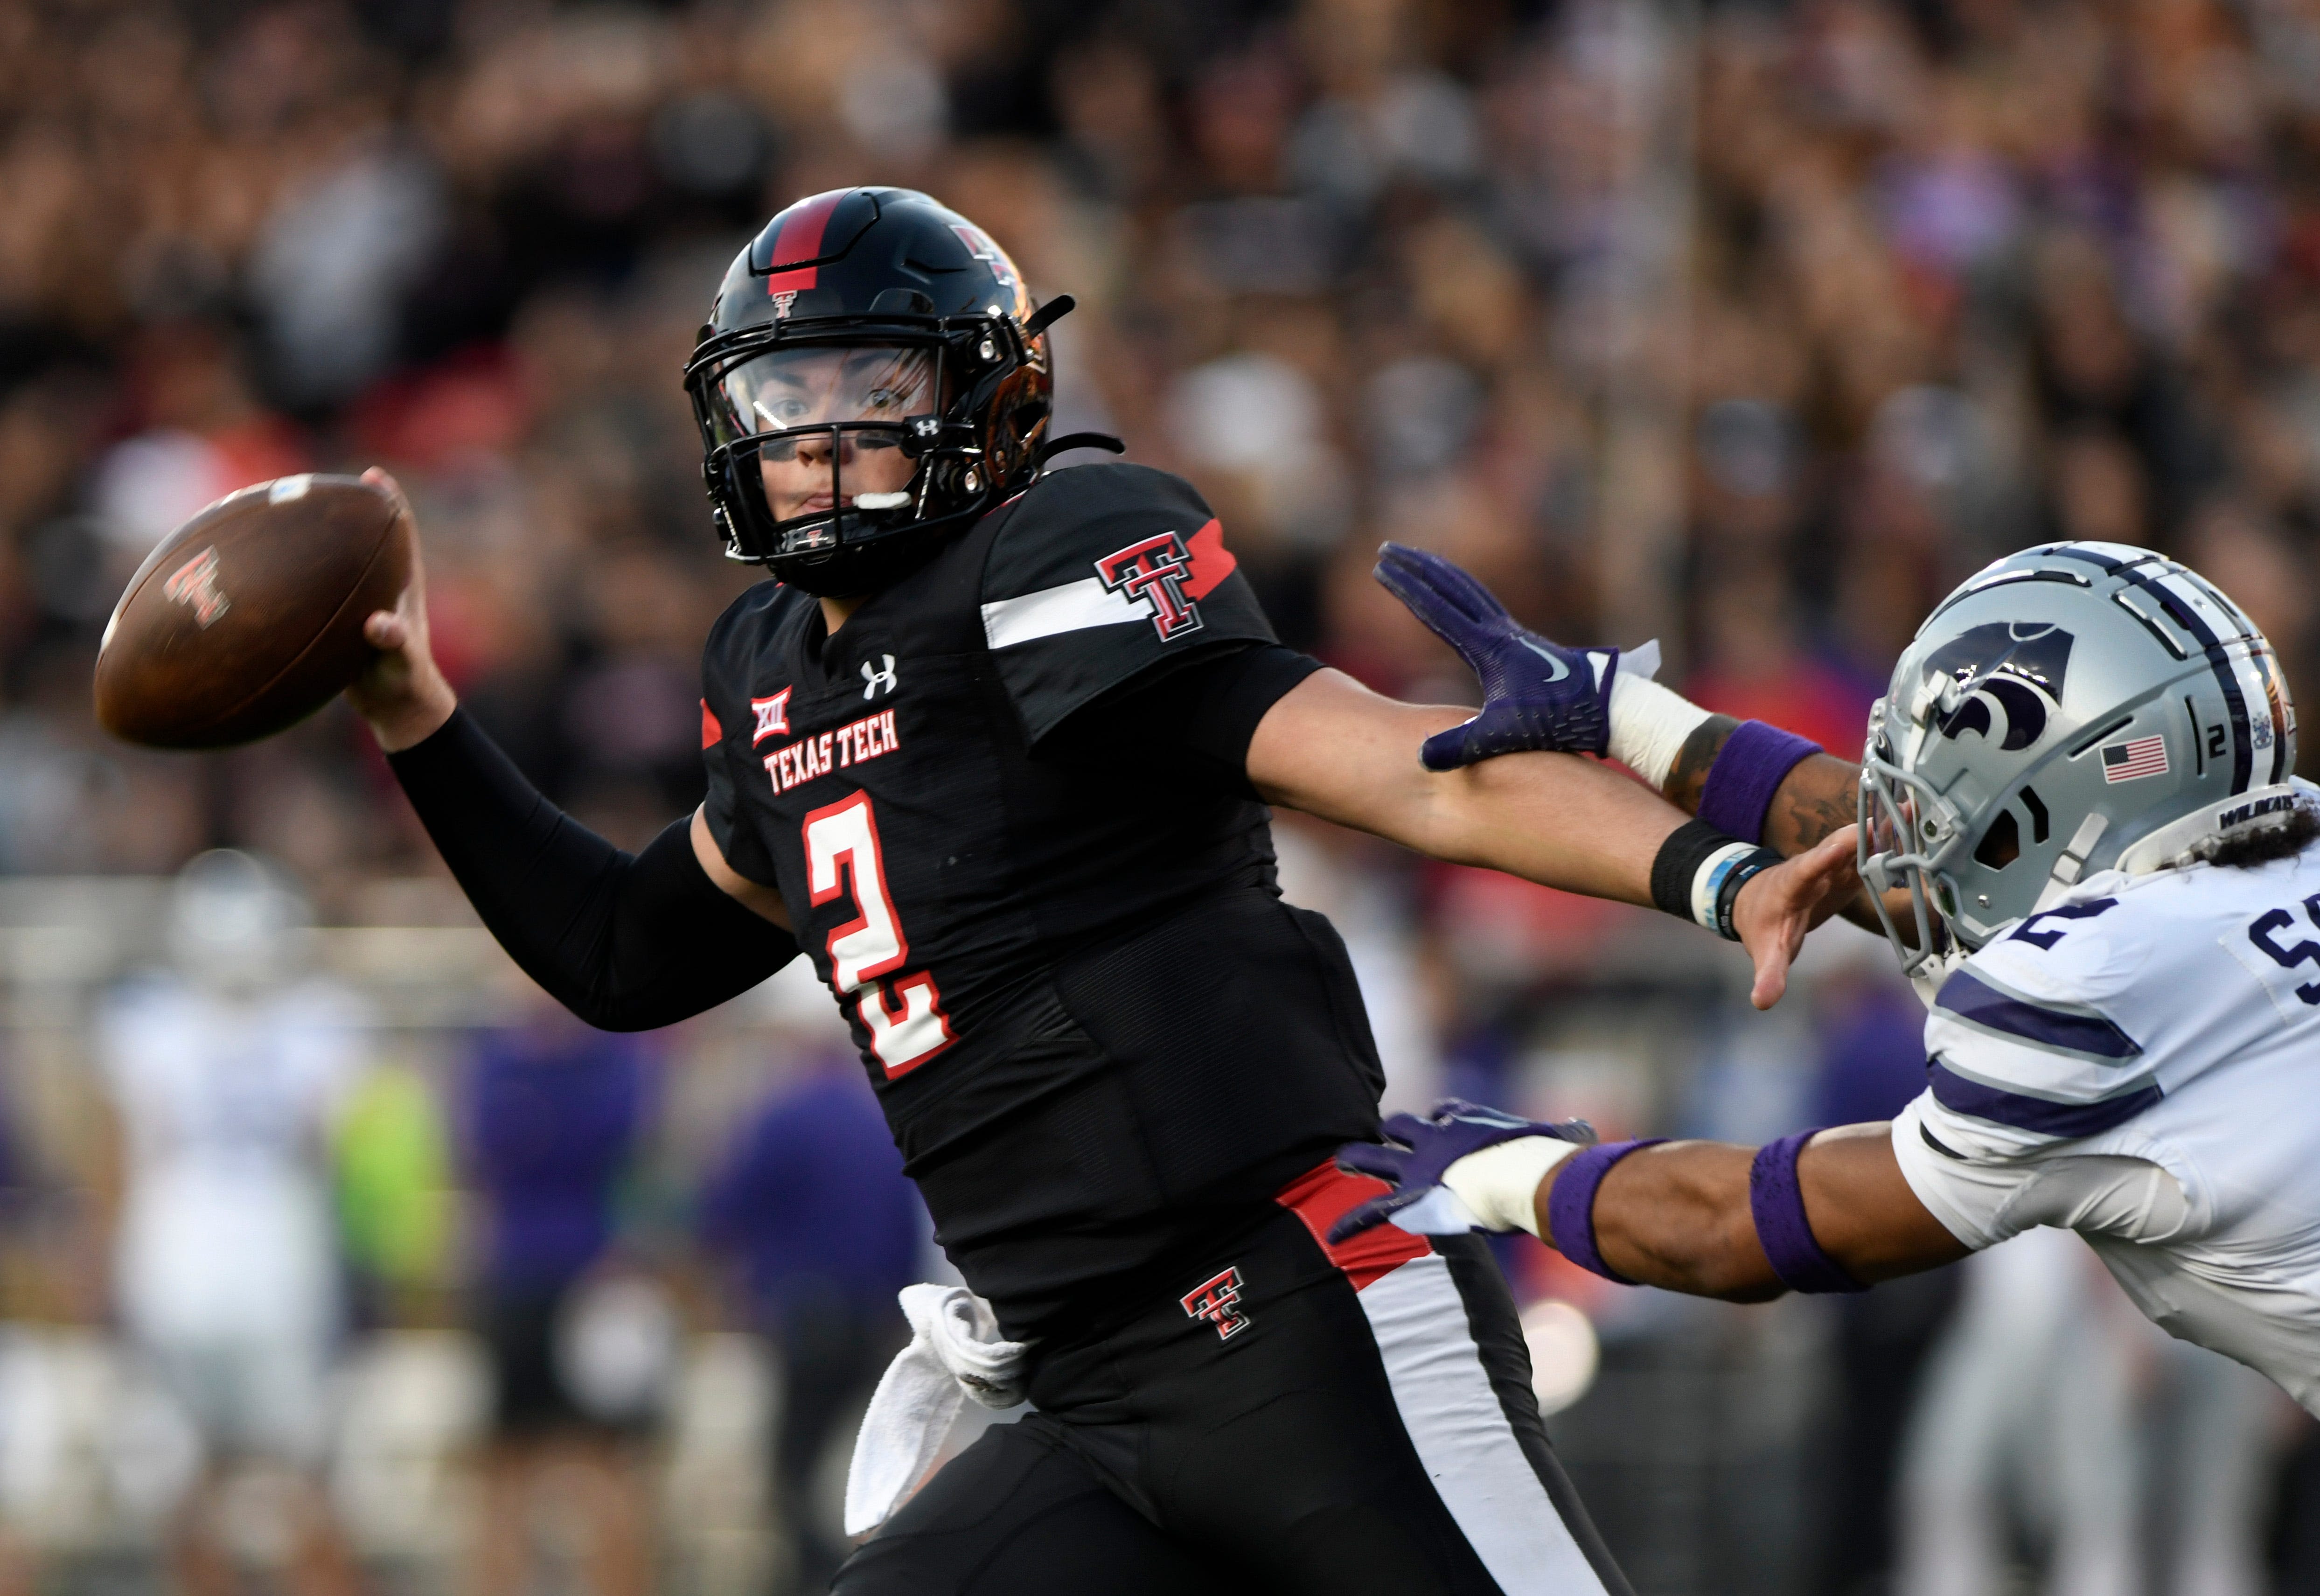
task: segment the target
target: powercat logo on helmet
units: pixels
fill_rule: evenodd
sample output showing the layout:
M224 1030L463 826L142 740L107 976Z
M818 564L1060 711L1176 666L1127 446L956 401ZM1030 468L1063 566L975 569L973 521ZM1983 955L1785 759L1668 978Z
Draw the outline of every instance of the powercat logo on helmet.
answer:
M1971 730L1997 740L2002 749L2010 751L2031 748L2044 732L2052 712L2059 710L2074 639L2051 623L2000 622L1973 627L1951 640L1925 662L1925 679L1930 684L1944 676L1959 685L1963 695L1939 721L1941 735L1953 739Z

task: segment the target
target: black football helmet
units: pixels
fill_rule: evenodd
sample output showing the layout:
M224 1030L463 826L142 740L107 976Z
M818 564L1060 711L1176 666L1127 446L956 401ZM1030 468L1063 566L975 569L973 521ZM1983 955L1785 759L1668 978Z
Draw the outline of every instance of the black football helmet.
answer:
M1051 410L1052 381L1044 329L1073 304L1063 295L1037 311L1010 258L982 230L920 192L867 187L829 191L795 203L778 213L730 266L684 375L703 439L706 489L730 558L765 566L777 579L813 594L852 597L887 585L929 558L945 537L1023 487L1038 471Z

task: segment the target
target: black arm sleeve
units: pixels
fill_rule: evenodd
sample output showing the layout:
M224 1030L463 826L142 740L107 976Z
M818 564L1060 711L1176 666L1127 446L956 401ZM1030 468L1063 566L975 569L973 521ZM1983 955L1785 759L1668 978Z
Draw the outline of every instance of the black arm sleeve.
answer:
M463 710L429 738L389 757L390 765L442 856L488 929L526 974L579 1018L603 1029L640 1030L674 1023L746 991L787 963L800 950L793 938L724 893L711 880L693 850L688 819L674 822L639 855L630 856L574 821L543 797Z
M1246 752L1257 725L1275 703L1322 666L1317 660L1277 643L1226 642L1187 656L1171 668L1147 673L1072 714L1041 746L1041 756L1071 762L1092 762L1142 769L1208 791L1252 799L1258 797L1246 773Z

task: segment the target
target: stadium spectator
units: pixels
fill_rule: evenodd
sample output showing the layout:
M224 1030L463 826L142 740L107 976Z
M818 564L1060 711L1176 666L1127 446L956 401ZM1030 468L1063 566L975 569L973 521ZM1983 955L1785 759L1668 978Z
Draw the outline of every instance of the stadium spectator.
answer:
M578 1574L595 1596L641 1596L652 1587L651 1513L634 1443L652 1414L632 1400L637 1386L605 1394L588 1376L586 1341L592 1287L610 1279L619 1193L653 1104L649 1044L592 1030L540 998L533 998L522 1025L484 1034L476 1041L467 1082L468 1151L485 1237L473 1302L494 1374L494 1401L484 1468L485 1507L478 1522L473 1584L481 1596L517 1596L530 1588L541 1517L557 1510L585 1550Z
M326 1392L343 1318L329 1167L329 1144L338 1110L365 1064L364 1012L352 993L303 973L307 911L301 896L266 865L242 853L208 852L181 873L168 923L172 968L117 992L99 1024L99 1054L121 1121L125 1171L114 1244L116 1302L122 1328L193 1420L203 1445L199 1473L175 1512L169 1544L172 1575L194 1596L228 1596L241 1581L223 1511L230 1485L262 1480L290 1587L309 1596L352 1596L366 1586L321 1484L330 1407Z
M928 1218L854 1056L826 1049L808 1056L799 1076L775 1092L756 1111L703 1189L699 1213L702 1236L732 1265L753 1326L768 1339L782 1371L782 1400L771 1461L784 1513L797 1538L794 1589L822 1590L847 1550L842 1536L812 1498L815 1477L833 1440L860 1409L908 1331L896 1298L902 1288L923 1277L930 1240Z

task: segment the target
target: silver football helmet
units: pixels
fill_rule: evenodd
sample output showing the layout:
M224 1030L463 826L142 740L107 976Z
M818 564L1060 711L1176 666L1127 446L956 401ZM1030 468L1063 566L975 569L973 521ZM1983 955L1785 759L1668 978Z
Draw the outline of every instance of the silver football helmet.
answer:
M2187 567L2145 549L2117 544L2071 541L2028 549L1995 562L1948 596L1920 628L1871 712L1860 791L1860 863L1889 937L1911 977L1929 976L2099 869L2149 870L2197 858L2221 839L2285 823L2296 807L2294 712L2271 646L2236 603ZM1907 888L1915 942L1898 926L1883 895Z

